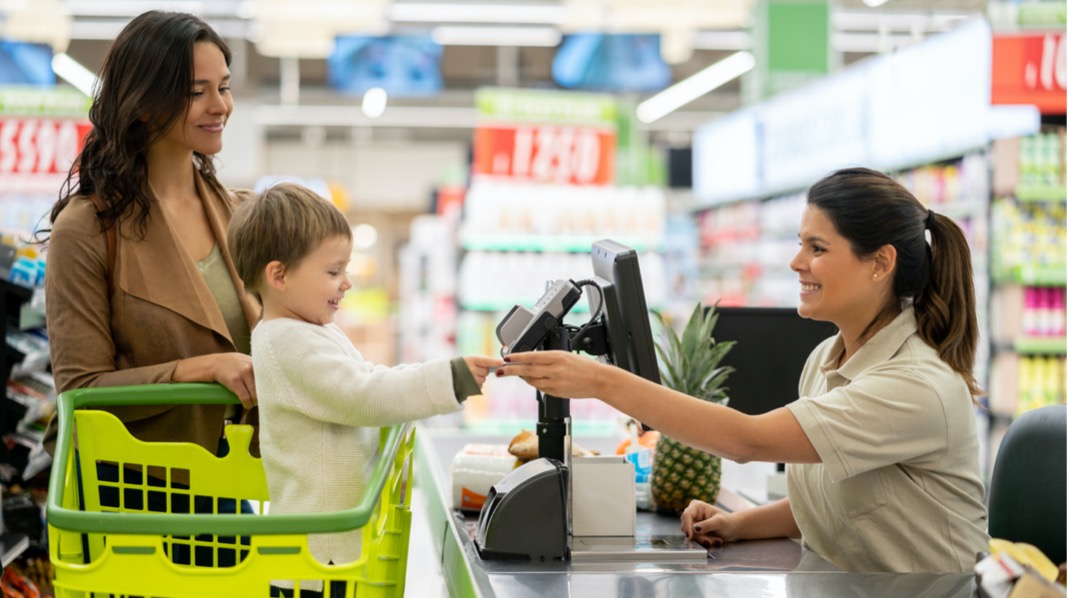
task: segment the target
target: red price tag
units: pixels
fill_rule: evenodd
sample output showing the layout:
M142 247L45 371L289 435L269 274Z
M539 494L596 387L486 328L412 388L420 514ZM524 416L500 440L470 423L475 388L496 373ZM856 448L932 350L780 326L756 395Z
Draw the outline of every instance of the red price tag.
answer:
M992 50L992 104L1034 104L1045 114L1064 114L1066 109L1066 62L1068 58L1064 34L1060 32L1009 34L994 36Z
M0 175L13 173L28 174L66 174L82 147L86 135L92 127L88 121L61 119L31 118L10 118L0 120Z
M582 185L606 185L614 180L615 132L588 127L544 125L506 127L480 127L475 131L473 173L550 183Z

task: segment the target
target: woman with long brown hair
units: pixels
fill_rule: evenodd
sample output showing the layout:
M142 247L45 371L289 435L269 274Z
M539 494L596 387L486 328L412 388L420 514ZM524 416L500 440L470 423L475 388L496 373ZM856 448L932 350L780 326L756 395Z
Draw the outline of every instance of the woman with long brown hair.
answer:
M217 181L212 158L222 147L222 134L233 108L229 67L232 52L218 34L202 20L190 14L151 11L134 18L119 34L105 58L89 116L93 126L52 211L47 246L46 307L54 376L59 392L76 388L174 382L219 382L235 393L247 409L256 404L256 394L248 343L259 311L245 295L230 258L225 235L236 197ZM190 441L216 453L227 413L222 405L153 405L109 409L121 418L134 436L149 441Z

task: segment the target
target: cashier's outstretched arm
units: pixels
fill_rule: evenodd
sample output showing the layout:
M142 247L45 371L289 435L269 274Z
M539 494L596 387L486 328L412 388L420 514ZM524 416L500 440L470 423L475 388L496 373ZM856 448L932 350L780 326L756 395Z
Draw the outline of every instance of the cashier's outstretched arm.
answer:
M765 414L752 416L724 406L700 400L651 382L619 368L601 363L574 353L562 351L538 351L510 354L498 375L516 375L548 395L566 398L596 398L664 433L683 443L737 462L761 461L785 463L818 463L821 459L793 414L787 408L780 408Z

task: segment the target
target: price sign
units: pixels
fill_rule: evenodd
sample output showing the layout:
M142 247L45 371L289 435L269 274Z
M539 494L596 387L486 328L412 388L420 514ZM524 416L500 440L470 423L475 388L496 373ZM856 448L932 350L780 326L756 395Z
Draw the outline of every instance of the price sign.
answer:
M1012 35L998 35L993 38L992 67L992 95L991 100L993 104L1034 104L1043 114L1066 114L1066 50L1064 33L1053 32Z
M77 156L91 127L89 121L65 119L31 118L9 118L0 119L0 176L12 174L65 174Z
M615 131L582 126L560 125L487 126L478 128L475 133L473 173L521 179L544 183L587 185L603 185L612 183L616 140Z

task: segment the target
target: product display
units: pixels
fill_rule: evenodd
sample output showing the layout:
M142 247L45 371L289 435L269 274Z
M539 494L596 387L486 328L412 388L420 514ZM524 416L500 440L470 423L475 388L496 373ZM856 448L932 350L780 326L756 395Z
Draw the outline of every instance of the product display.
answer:
M1064 127L1051 127L1036 135L998 142L994 149L994 197L991 207L991 339L992 355L989 391L991 423L991 462L1009 423L1024 412L1046 405L1065 402L1065 308L1065 285L1068 278L1064 147L1065 131Z

